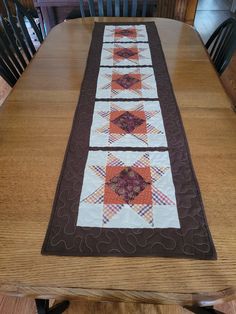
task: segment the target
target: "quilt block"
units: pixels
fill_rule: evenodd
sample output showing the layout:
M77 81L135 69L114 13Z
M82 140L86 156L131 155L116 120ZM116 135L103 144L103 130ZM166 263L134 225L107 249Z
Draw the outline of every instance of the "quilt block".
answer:
M176 205L175 191L173 183L168 152L128 152L117 152L98 151L94 152L90 152L87 161L80 204L79 205L77 225L87 227L114 228L178 228L180 227Z
M104 43L101 56L101 66L148 66L152 65L152 62L148 43L137 43Z
M91 127L90 142L90 147L98 147L96 146L104 147L108 146L133 147L166 147L167 144L160 105L158 101L133 101L113 102L99 101L95 103L93 118L93 122Z
M103 42L135 42L142 41L147 42L148 40L146 29L145 25L118 25L120 26L106 25L104 31Z
M97 84L96 99L117 99L122 98L126 99L139 98L158 98L157 87L153 69L149 67L143 68L132 67L128 68L100 68Z

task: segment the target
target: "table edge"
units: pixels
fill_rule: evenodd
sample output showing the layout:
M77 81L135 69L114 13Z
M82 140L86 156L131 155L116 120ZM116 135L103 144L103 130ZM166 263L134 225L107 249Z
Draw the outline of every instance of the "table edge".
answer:
M69 287L64 287L60 288L56 287L30 286L26 286L14 284L2 283L0 281L0 293L4 295L23 297L35 297L44 299L47 298L54 298L58 299L63 298L77 299L95 301L129 302L141 303L172 304L191 305L195 304L200 305L215 305L232 299L236 299L236 287L227 287L226 289L213 292L204 292L178 293L151 291L125 290L101 289L92 289ZM96 20L96 18L86 18L82 19L76 19L63 22L55 26L50 33L66 23L73 23L78 20L90 20L92 25ZM152 20L155 22L159 20L168 20L175 23L180 23L189 27L199 36L198 32L190 25L180 21L162 18L151 18L147 20ZM81 25L83 25L82 21Z
M123 302L161 304L197 305L200 306L209 306L223 303L236 299L236 287L231 287L221 290L215 292L187 293L163 292L153 291L124 290L116 289L98 289L67 287L61 288L57 287L29 286L8 284L0 282L0 293L7 296L22 297L27 297L45 299L65 299L87 301L95 301Z

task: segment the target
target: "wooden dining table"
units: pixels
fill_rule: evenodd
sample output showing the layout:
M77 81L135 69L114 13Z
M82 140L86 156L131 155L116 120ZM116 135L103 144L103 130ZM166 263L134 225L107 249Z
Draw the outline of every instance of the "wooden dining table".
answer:
M18 296L29 296L35 298L48 298L152 303L165 304L188 304L209 305L236 297L236 179L236 117L218 76L197 33L193 27L178 21L156 18L86 18L64 22L53 28L0 110L0 293ZM218 256L217 260L199 260L153 257L77 257L41 256L41 249L49 220L57 184L85 69L94 21L106 22L129 21L155 21L160 37L173 87L181 113L189 145L194 166L201 190L207 218Z

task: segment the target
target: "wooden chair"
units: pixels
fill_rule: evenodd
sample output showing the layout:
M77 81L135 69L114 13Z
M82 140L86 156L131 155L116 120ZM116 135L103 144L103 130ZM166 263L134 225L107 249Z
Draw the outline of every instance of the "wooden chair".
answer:
M143 0L144 1L136 0L96 0L98 1L90 0L79 0L79 10L72 10L69 14L66 19L79 18L77 17L100 16L113 16L117 17L124 16L124 17L131 16L131 17L140 16L144 17L147 16L148 5L149 3L149 7L154 3L153 1ZM150 12L150 7L149 10Z
M29 10L24 7L18 0L13 0L13 2L15 6L17 19L21 29L24 34L26 40L29 46L31 46L33 51L34 51L34 46L33 48L31 44L32 42L26 27L24 19L27 18L38 39L41 44L43 41L43 36L41 30L37 25Z
M40 30L37 26L33 19L29 14L25 8L20 4L18 0L13 0L15 6L16 12L16 17L14 17L10 9L9 4L6 0L2 0L7 13L7 18L0 17L0 25L1 29L0 38L0 75L7 81L9 85L13 87L16 82L36 52L36 50L30 37L29 33L25 24L25 20L24 17L28 19L40 43L42 43L43 39L42 34Z
M9 85L13 87L16 82L22 73L23 73L24 69L27 65L27 63L23 53L24 52L20 50L19 43L16 42L16 39L12 28L8 21L1 16L0 19L1 32L0 35L0 75L7 81ZM21 33L18 34L23 42L23 39Z
M230 18L225 21L216 29L207 42L205 46L208 51L217 71L220 75L223 73L230 61L236 49L236 18Z

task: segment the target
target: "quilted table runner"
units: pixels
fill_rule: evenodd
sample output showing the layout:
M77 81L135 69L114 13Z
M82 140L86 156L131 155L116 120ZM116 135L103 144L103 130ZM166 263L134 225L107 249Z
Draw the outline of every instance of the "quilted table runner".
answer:
M194 172L180 114L172 88L164 56L155 23L95 23L85 74L61 173L57 189L50 221L42 250L42 254L89 256L148 256L181 257L203 259L216 259L216 254L207 223L198 184Z

